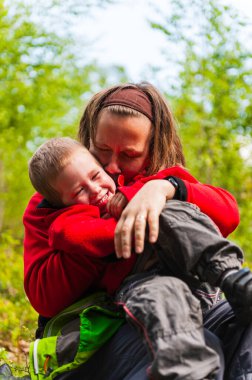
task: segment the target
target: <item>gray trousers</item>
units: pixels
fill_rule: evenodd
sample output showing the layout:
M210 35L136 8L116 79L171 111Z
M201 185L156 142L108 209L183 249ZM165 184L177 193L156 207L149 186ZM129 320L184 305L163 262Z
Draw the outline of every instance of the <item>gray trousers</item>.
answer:
M195 289L200 288L203 281L208 281L212 286L217 285L224 271L230 269L240 269L243 254L239 248L221 236L212 221L195 206L185 202L169 201L160 217L160 229L158 241L154 246L149 247L158 258L159 268L159 274L140 274L141 268L146 266L145 253L139 256L137 267L138 273L127 279L117 294L116 301L123 306L129 322L136 326L143 337L152 356L153 362L149 369L149 377L155 379L186 379L190 380L215 379L220 365L219 354L206 343L203 331L202 308L200 301L194 296L189 286ZM200 291L202 298L206 297L204 292ZM218 373L218 379L222 379L222 373ZM210 302L214 303L211 296Z
M222 236L216 226L209 217L201 212L197 206L190 203L178 201L168 201L160 217L160 228L158 240L155 246L157 250L162 265L166 270L170 270L181 277L199 279L198 283L207 282L213 286L219 285L222 274L227 270L234 269L239 270L243 261L243 253L239 247Z
M179 279L172 277L155 275L150 278L143 281L139 280L127 287L127 285L118 293L117 300L124 308L128 321L137 327L139 331L143 336L153 360L152 364L149 369L149 377L152 379L184 379L189 380L214 379L219 368L219 357L217 353L206 344L203 331L202 312L200 302L192 293L187 285Z

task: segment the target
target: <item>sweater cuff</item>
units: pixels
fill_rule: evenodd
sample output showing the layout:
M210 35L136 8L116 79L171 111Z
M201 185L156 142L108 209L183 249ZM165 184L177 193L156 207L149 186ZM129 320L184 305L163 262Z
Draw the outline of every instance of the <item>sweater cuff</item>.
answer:
M176 190L173 199L175 200L186 201L187 199L187 189L184 183L180 178L172 176L168 176L168 177L163 178L171 182L173 186L174 186Z

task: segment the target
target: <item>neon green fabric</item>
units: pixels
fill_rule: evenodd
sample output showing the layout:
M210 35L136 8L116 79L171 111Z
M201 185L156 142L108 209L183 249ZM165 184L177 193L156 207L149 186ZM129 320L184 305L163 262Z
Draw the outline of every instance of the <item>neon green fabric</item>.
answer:
M107 340L111 338L114 334L125 321L123 314L117 308L105 293L97 293L78 302L65 310L48 322L42 339L38 339L30 345L30 371L32 380L52 380L58 375L67 371L71 371L87 361Z
M74 319L74 317L79 317L82 311L94 305L104 306L106 308L111 306L113 310L114 307L109 297L103 292L98 292L84 298L65 309L50 320L47 324L44 331L43 337L47 337L57 335L63 327L70 321Z
M117 312L112 312L98 306L93 306L85 310L84 310L80 316L81 320L80 333L80 339L79 352L95 351L103 345L118 329L124 322L124 320L121 313Z

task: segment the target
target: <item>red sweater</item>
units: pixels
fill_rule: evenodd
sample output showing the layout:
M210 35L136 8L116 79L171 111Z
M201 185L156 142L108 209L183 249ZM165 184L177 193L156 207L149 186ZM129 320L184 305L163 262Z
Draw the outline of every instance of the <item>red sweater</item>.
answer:
M113 260L114 244L114 230L117 222L114 218L102 219L98 208L90 205L76 205L58 210L50 207L39 207L43 199L37 192L31 199L24 214L25 237L24 242L24 284L26 293L32 305L37 312L47 317L51 317L83 296L85 292L102 289L112 293L116 290L126 276L130 273L136 258L134 254L127 260ZM153 176L140 178L131 186L122 187L119 189L129 201L145 183L152 179L162 179L170 175L182 179L185 191L185 200L195 204L215 222L225 237L236 228L239 222L239 216L236 202L232 195L225 190L208 185L201 184L184 169L180 167L173 167L164 170Z

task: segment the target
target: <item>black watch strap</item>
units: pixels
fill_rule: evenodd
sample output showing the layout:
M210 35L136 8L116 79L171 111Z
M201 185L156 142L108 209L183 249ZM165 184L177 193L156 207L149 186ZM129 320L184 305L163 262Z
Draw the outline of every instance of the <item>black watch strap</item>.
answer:
M165 178L167 180L173 185L175 189L175 193L173 199L176 200L186 201L187 199L187 191L186 187L184 183L180 178L172 176L169 176Z

